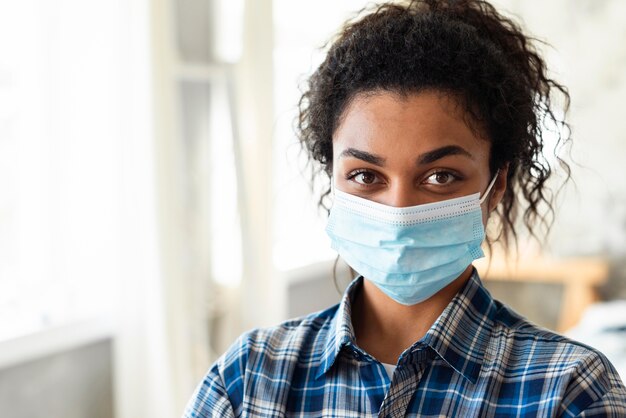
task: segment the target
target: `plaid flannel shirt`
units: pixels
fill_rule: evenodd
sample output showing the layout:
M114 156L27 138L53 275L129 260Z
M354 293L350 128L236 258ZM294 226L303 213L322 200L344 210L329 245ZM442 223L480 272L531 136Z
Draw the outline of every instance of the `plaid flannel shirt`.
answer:
M403 352L391 380L381 363L357 346L351 320L351 301L363 282L359 277L349 286L340 304L327 310L284 323L276 327L251 331L243 335L211 368L189 402L184 417L390 417L418 416L423 417L626 417L626 388L610 362L596 350L533 325L490 296L475 272L422 339Z

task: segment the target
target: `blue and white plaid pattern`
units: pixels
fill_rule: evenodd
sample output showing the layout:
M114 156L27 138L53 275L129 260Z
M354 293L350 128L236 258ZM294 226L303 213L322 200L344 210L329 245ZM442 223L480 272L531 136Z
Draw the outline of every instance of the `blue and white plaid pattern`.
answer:
M351 320L351 300L362 284L361 278L354 281L347 290L340 305L272 328L251 331L243 335L212 367L190 401L184 414L185 418L208 417L400 417L409 416L432 417L626 417L626 390L615 369L603 355L593 349L534 326L491 297L475 273L464 288L452 301L424 337L402 354L391 382L382 364L356 346Z

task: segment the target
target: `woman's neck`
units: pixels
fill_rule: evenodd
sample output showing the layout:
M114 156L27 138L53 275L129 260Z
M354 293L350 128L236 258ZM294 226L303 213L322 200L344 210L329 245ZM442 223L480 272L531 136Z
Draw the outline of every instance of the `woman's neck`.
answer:
M358 346L383 363L396 364L401 353L423 337L450 302L471 276L473 266L470 265L461 275L450 284L428 299L415 305L408 306L397 303L379 289L369 280L365 279L361 290L355 299L352 310L352 321Z

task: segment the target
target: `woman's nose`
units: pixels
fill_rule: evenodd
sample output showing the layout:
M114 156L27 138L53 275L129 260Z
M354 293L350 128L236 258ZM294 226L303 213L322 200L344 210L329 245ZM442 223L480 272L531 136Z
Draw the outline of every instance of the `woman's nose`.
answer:
M385 196L382 197L381 202L386 205L394 207L408 207L418 205L425 202L421 202L419 194L415 189L412 184L397 184L387 189Z

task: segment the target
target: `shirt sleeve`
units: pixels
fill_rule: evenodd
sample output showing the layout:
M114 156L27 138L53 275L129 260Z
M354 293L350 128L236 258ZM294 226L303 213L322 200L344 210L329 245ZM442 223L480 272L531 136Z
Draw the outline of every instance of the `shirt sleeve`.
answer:
M570 384L565 397L565 407L561 416L565 417L606 418L618 418L626 417L626 389L618 373L606 357L598 352L591 352L579 365L573 379Z
M211 369L204 379L199 385L186 406L183 418L219 418L223 417L230 418L235 416L229 397L222 379L218 371L218 367L216 363Z
M241 416L244 396L244 381L248 356L248 332L238 338L220 358L214 363L197 388L186 406L183 418L216 418Z

